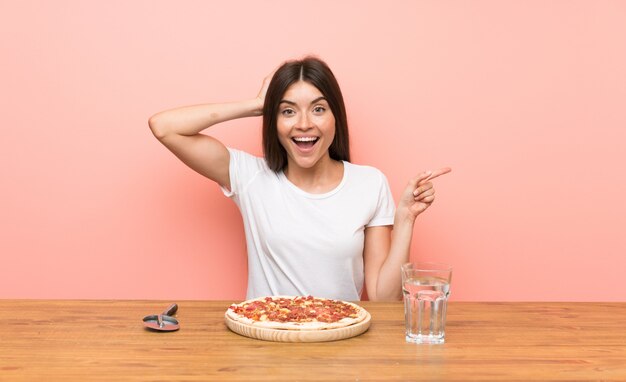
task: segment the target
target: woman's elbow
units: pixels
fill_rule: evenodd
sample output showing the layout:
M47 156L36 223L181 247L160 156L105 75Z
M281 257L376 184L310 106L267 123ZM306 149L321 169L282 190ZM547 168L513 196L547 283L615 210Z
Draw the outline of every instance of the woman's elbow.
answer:
M149 126L151 131L156 138L160 140L167 136L167 129L165 125L162 121L158 113L149 118L148 123Z
M389 302L392 301L400 301L402 298L402 294L401 290L397 291L392 291L388 293L376 293L372 295L368 294L368 299L371 301Z

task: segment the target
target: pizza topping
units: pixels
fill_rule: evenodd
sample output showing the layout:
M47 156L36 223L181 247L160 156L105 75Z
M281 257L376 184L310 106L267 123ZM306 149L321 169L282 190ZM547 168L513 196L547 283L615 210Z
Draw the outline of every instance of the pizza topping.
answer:
M235 313L255 321L296 322L317 322L332 323L337 322L345 318L356 318L358 315L357 309L352 305L341 301L316 298L312 296L299 296L294 298L278 297L266 297L262 300L258 300L246 303L231 305L230 309Z

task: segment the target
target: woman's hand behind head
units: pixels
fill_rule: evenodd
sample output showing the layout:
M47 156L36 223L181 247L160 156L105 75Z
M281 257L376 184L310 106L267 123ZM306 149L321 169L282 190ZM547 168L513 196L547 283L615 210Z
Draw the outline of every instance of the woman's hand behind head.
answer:
M258 116L262 115L263 113L263 108L267 91L267 90L275 72L275 70L265 77L263 81L262 86L256 98L256 99L258 103L258 108L256 111Z

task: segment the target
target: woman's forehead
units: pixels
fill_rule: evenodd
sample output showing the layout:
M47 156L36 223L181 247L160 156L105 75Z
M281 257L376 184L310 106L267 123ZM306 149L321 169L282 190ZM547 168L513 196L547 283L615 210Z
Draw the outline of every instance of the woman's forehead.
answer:
M297 81L289 86L280 101L287 101L293 103L303 103L301 102L309 103L321 97L325 99L324 96L320 90L310 83L305 81Z

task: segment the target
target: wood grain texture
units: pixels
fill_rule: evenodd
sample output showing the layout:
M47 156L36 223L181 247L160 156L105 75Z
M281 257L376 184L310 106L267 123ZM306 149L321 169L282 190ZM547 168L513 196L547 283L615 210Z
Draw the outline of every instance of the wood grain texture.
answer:
M260 340L282 342L324 342L341 340L357 336L365 332L369 328L371 320L371 316L368 312L364 320L356 324L345 327L326 330L281 330L258 327L240 322L236 321L225 315L225 322L228 328L234 332L244 336Z
M372 314L370 329L360 336L340 341L316 343L286 343L255 340L232 333L224 324L224 314L231 301L178 301L181 329L176 332L152 332L143 328L143 315L160 312L170 301L66 301L0 300L0 307L4 320L0 328L0 380L14 381L55 380L78 381L102 380L155 381L275 381L279 380L300 381L333 380L337 381L502 380L530 381L626 380L626 303L449 303L446 343L442 345L418 345L405 343L402 302L359 303Z

